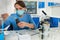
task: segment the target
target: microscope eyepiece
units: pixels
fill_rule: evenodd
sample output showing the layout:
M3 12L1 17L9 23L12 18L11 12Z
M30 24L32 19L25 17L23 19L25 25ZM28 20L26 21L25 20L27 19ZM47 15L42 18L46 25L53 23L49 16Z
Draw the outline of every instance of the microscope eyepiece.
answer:
M48 15L43 11L42 9L42 13L45 15Z

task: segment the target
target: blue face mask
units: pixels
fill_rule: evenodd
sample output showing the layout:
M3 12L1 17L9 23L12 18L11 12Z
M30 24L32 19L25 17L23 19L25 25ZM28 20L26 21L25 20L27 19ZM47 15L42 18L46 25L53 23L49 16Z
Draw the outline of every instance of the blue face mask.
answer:
M26 10L16 10L16 13L19 15L23 15L25 11Z

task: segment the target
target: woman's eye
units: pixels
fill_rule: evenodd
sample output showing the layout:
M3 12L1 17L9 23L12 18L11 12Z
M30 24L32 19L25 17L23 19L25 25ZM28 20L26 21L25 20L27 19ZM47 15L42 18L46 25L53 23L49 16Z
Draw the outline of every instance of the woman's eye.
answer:
M15 10L22 10L22 8L17 8L19 9L15 8L17 9Z

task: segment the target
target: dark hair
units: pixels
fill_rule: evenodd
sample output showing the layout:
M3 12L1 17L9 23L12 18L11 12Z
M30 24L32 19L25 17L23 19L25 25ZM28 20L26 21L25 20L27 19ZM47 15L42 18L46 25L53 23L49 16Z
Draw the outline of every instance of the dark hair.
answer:
M26 8L25 3L22 1L17 1L14 6L17 4L24 8Z

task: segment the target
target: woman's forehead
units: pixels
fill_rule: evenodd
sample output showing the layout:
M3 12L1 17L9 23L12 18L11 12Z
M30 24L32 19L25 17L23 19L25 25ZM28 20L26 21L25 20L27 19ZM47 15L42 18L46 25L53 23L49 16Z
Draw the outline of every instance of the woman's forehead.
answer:
M24 8L22 7L21 7L18 3L17 5L16 3L15 8Z

